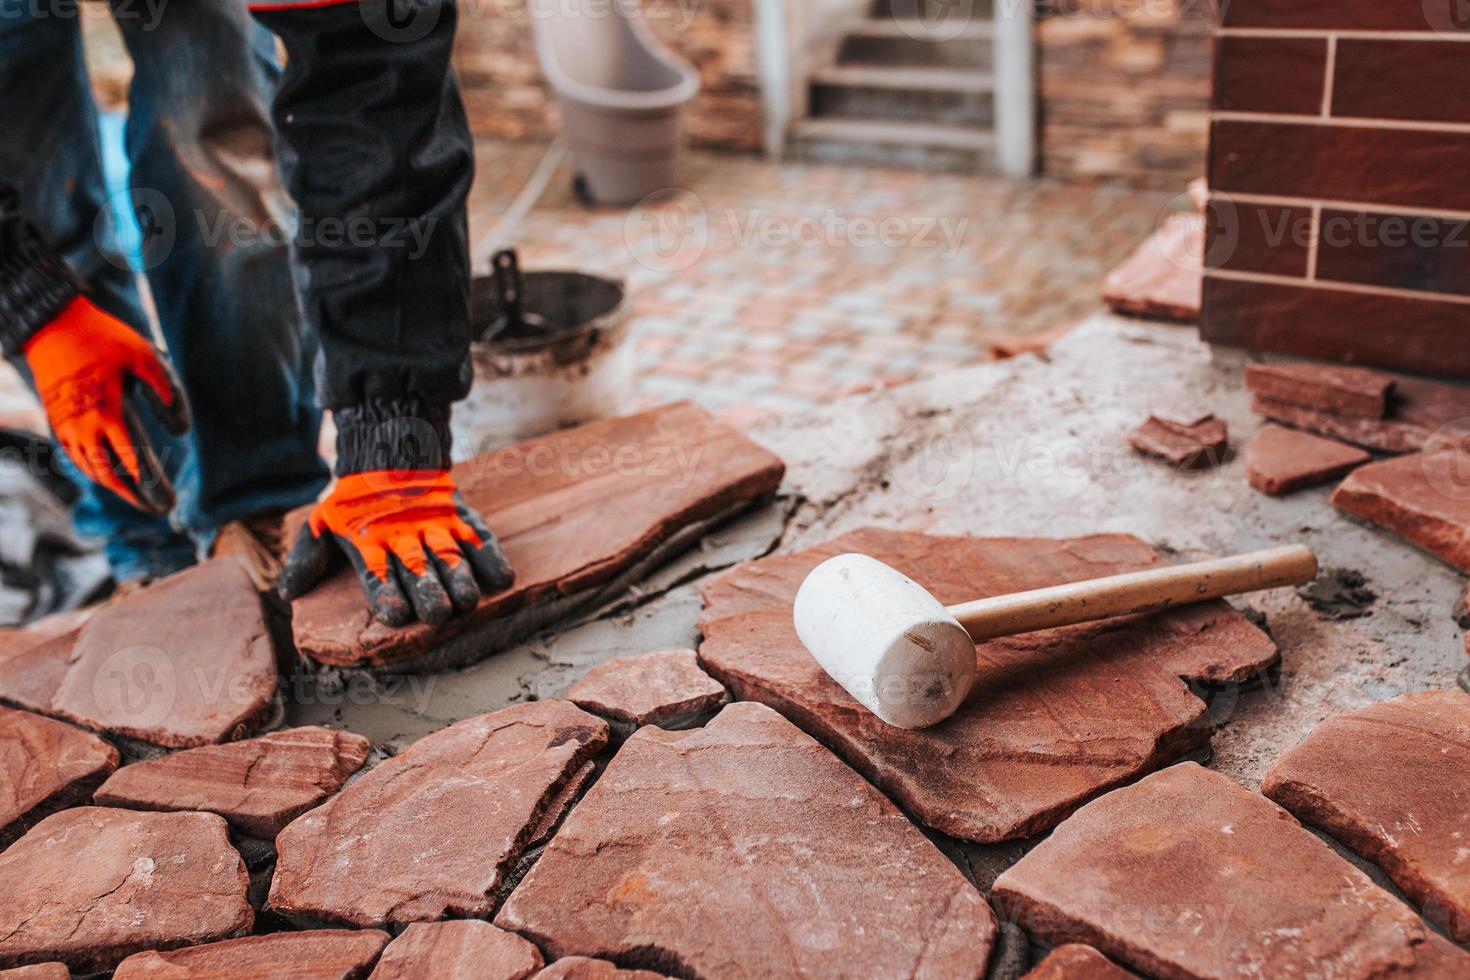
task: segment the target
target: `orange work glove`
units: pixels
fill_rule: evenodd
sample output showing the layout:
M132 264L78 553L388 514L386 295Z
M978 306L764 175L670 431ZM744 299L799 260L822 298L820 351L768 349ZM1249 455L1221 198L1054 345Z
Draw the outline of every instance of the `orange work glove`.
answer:
M380 470L340 476L328 496L315 507L287 557L277 587L288 601L308 592L333 566L336 557L345 554L359 577L373 615L388 626L404 626L416 618L428 624L441 624L453 614L475 607L483 590L490 593L511 586L514 575L497 542L478 515L463 503L447 470L386 471Z
M22 349L55 437L72 461L93 481L113 491L139 509L160 514L167 513L174 505L173 489L143 431L133 399L140 393L167 430L180 435L189 429L188 413L179 387L158 349L128 326L80 296L70 302L53 321L32 335Z

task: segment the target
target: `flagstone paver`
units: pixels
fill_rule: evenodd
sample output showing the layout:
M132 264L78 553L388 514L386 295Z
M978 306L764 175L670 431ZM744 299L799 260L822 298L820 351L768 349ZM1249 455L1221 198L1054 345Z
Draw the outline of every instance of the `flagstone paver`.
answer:
M366 977L390 939L383 931L311 930L245 937L162 952L150 951L132 955L120 965L112 980L147 980L176 978L198 980L359 980Z
M690 649L672 649L613 659L596 666L568 690L566 697L586 710L605 717L630 729L650 724L669 729L683 728L712 713L729 700L727 690L699 667L695 651Z
M441 922L411 924L387 947L371 975L371 980L419 980L426 977L435 980L524 980L540 971L544 963L539 950L527 940L484 921L464 919Z
M0 850L7 846L41 818L54 811L90 801L94 789L117 767L120 757L116 749L104 741L70 725L27 712L0 708Z

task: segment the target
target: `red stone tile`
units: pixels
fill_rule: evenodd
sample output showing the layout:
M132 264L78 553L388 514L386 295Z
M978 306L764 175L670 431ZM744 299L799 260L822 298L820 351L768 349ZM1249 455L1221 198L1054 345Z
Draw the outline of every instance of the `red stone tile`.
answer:
M90 802L94 789L118 766L119 754L110 744L70 725L27 712L0 708L0 851L45 816L60 809Z
M1152 416L1128 434L1129 446L1145 455L1161 459L1178 468L1185 469L1204 468L1220 464L1226 460L1229 448L1227 425L1222 421L1209 417L1194 425L1180 425Z
M1395 380L1393 374L1364 368L1307 362L1248 363L1245 372L1245 387L1253 394L1273 402L1284 402L1334 414L1382 420L1389 412L1389 394L1393 389Z
M1266 425L1260 430L1247 449L1246 456L1248 479L1251 486L1267 495L1281 495L1331 482L1371 460L1370 454L1361 449L1315 435L1274 425Z
M1262 792L1304 821L1318 827L1383 869L1405 894L1454 939L1470 943L1470 804L1470 695L1454 689L1406 695L1329 718L1276 762L1265 776Z
M1447 180L1445 175L1462 173L1470 156L1470 133L1371 128L1367 127L1217 120L1212 124L1209 155L1210 186L1216 192L1269 195L1455 210L1470 210L1470 180Z
M1400 2L1381 0L1222 0L1218 5L1222 26L1230 28L1262 28L1444 32L1459 33L1470 27L1455 0L1407 0Z
M1292 38L1249 36L1221 36L1216 41L1212 95L1212 108L1229 111L1287 113L1318 115L1321 110L1326 77L1327 43L1325 38Z
M1113 963L1092 947L1083 944L1069 943L1057 947L1045 957L1042 962L1024 976L1024 980L1129 980L1135 975Z
M1462 450L1450 449L1411 454L1363 466L1353 471L1333 493L1332 503L1340 510L1391 531L1465 572L1470 572L1470 487L1465 482L1466 458Z
M606 960L582 956L570 956L559 959L536 974L532 980L665 980L663 975L652 971L637 969L623 969Z
M1323 280L1449 294L1470 295L1470 223L1467 219L1324 209L1320 219L1317 277Z
M443 922L410 924L385 950L369 980L524 980L538 972L543 965L542 955L531 942L480 920L452 920Z
M1139 539L1116 534L1067 539L964 538L865 528L809 550L752 561L702 584L700 662L739 697L761 700L778 708L838 753L923 823L956 837L983 842L1020 839L1044 832L1094 795L1167 763L1209 741L1206 707L1179 678L1217 681L1244 680L1278 662L1275 645L1224 602L1193 605L1165 613L991 641L978 646L979 674L973 692L951 719L929 728L909 731L888 725L864 708L819 667L794 632L791 603L806 574L827 557L850 551L872 555L914 578L945 604L1159 565L1163 559Z
M173 977L200 980L289 978L293 980L350 980L365 977L390 939L382 931L310 930L298 932L281 932L263 936L252 936L161 952L151 951L136 954L121 963L112 980L150 980Z
M1444 301L1271 283L1236 281L1206 276L1200 336L1209 342L1255 350L1470 378L1470 305Z
M862 976L926 978L979 977L989 958L998 924L977 890L890 801L820 745L762 704L730 704L705 727L676 733L645 726L627 741L496 916L496 924L527 936L554 958L590 952L631 964L674 967L682 975L708 977L822 977L848 974L856 962Z
M1104 281L1102 291L1103 301L1117 313L1192 323L1200 316L1200 284L1205 236L1203 216L1197 213L1187 215L1172 215L1154 235L1144 241L1125 262L1110 272Z
M729 699L726 690L699 667L695 651L691 649L673 649L617 658L595 666L566 692L566 699L592 713L636 727L651 724L666 728L686 727L701 717L711 714Z
M1332 109L1333 115L1395 119L1470 123L1470 50L1463 43L1412 41L1366 40L1345 37L1338 40L1335 64Z
M45 963L11 969L0 969L0 980L71 980L71 971L62 963Z
M1288 276L1303 277L1308 272L1310 247L1313 231L1312 208L1252 204L1234 201L1227 195L1213 198L1205 211L1208 236L1204 254L1205 268L1254 272Z
M1145 975L1180 978L1413 976L1446 979L1470 975L1470 955L1431 930L1409 907L1379 887L1278 806L1223 775L1186 762L1092 801L997 879L991 900L1035 937L1051 943L1084 942Z

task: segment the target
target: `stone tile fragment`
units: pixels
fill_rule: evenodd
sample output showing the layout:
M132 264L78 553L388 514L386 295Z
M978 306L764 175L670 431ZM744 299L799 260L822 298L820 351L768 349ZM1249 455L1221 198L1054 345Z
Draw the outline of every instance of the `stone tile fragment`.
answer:
M1133 449L1145 455L1159 458L1180 469L1195 469L1213 466L1226 460L1228 449L1228 429L1223 421L1210 417L1194 425L1179 425L1151 415L1147 420L1129 433L1128 442Z
M1113 963L1091 946L1075 943L1070 943L1056 947L1033 969L1025 975L1024 980L1132 980L1135 975Z
M548 805L535 830L526 844L527 850L544 845L554 834L567 814L580 797L596 771L596 762L588 761L559 789Z
M241 856L231 847L225 822L211 813L148 813L97 807L76 807L46 817L0 856L0 968L58 960L80 974L113 968L125 956L148 949L166 949L232 937L250 930L254 916L246 897L248 878Z
M1202 305L1203 255L1206 217L1201 213L1171 215L1156 233L1139 245L1129 258L1109 273L1103 282L1103 300L1113 311L1124 314L1189 323L1198 321Z
M705 727L682 732L643 727L626 742L495 917L496 924L524 934L552 956L589 955L683 975L743 977L840 975L859 962L870 976L975 977L982 976L997 932L996 920L977 891L890 801L813 740L762 704L730 704Z
M1254 394L1253 410L1272 420L1382 452L1398 454L1432 448L1470 445L1470 388L1416 376L1376 371L1391 382L1386 416L1380 419L1356 416L1326 408L1321 400L1314 407Z
M613 659L594 667L567 692L566 698L586 710L620 723L628 730L650 724L672 730L686 728L712 713L729 700L726 690L699 667L695 651L688 649L672 649Z
M423 661L438 665L476 660L544 625L674 553L690 530L741 510L776 490L785 468L777 457L695 405L680 402L635 415L598 421L510 446L457 465L455 475L464 498L484 516L517 572L512 588L483 598L476 610L436 628L418 624L400 630L385 626L367 616L358 582L347 569L295 603L292 623L297 649L314 660L336 666L384 666ZM291 522L304 520L304 509L292 515Z
M166 578L98 609L76 630L16 651L0 648L0 702L72 721L91 729L168 748L184 748L227 741L247 735L267 717L277 681L276 659L258 593L241 567L231 559L209 561Z
M0 970L0 980L70 980L71 974L68 968L63 964L59 963L46 963L4 970Z
M1258 415L1281 424L1383 453L1400 454L1417 451L1423 448L1431 433L1421 427L1395 419L1375 419L1336 415L1284 402L1277 402L1257 396L1252 401L1252 410Z
M1470 492L1463 480L1464 456L1460 450L1447 449L1436 452L1417 453L1365 465L1352 471L1332 494L1331 501L1338 509L1394 533L1461 570L1470 572Z
M172 980L224 980L230 978L257 980L360 980L368 975L390 938L382 931L312 930L246 937L167 951L150 951L132 955L120 965L112 980Z
M330 800L293 821L277 838L278 859L268 901L272 910L304 920L362 927L490 914L498 888L561 789L608 741L607 723L563 700L523 703L459 722L419 740L399 755L373 768Z
M605 960L580 956L569 956L556 961L535 975L535 980L665 980L664 975L651 971L639 969L622 969Z
M1390 393L1394 386L1394 376L1386 372L1353 366L1299 362L1248 363L1245 370L1245 386L1252 394L1276 402L1293 404L1328 413L1370 419L1383 419L1388 413Z
M1381 867L1404 893L1455 940L1470 943L1470 695L1455 689L1406 695L1330 718L1277 761L1265 777L1262 792L1305 822L1321 828L1354 851Z
M0 708L0 850L9 845L42 817L61 809L91 801L93 790L118 766L119 752L100 738L63 723L28 712Z
M270 841L293 819L331 796L366 762L371 744L361 735L312 726L273 732L261 737L215 746L204 746L129 765L113 774L98 790L95 800L101 805L153 810L199 810L220 814L241 835Z
M371 980L419 980L424 977L439 980L523 980L536 974L543 967L543 959L535 944L482 920L463 919L440 922L411 924L387 947L371 975Z
M953 717L931 728L909 731L888 726L865 709L825 673L800 643L792 624L791 603L805 575L823 559L848 551L868 554L903 571L945 603L1020 591L1163 564L1156 551L1130 535L1102 535L1071 539L943 537L867 527L810 550L750 562L703 583L701 663L740 698L762 701L776 708L867 776L918 820L954 836L983 843L1019 839L1047 830L1088 799L1209 743L1207 708L1180 678L1216 684L1253 677L1277 662L1276 648L1269 638L1223 601L1198 604L1151 616L1129 617L992 641L978 647L979 672L974 691Z
M1378 886L1275 804L1222 775L1187 762L1156 773L1088 804L996 880L991 899L1034 936L1051 943L1083 942L1143 974L1176 978L1413 976L1445 978L1470 975L1470 955L1431 930L1416 913Z
M1261 428L1245 452L1249 484L1260 492L1270 495L1282 495L1334 481L1359 466L1371 461L1371 455L1362 449L1316 435L1270 424Z

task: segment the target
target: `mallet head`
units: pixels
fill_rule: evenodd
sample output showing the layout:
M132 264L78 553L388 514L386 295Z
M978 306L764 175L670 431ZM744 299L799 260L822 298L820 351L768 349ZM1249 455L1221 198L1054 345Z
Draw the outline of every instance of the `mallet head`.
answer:
M948 718L968 696L977 672L976 647L965 630L937 599L902 573L868 556L851 553L830 558L814 568L800 587L793 607L796 632L810 653L832 678L883 721L901 728L923 728Z

